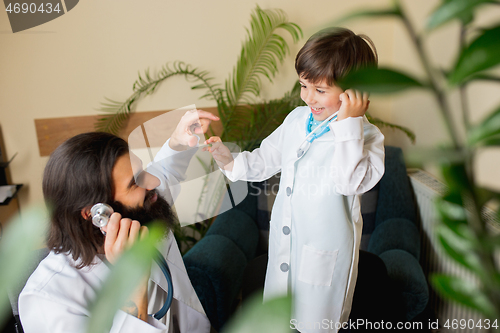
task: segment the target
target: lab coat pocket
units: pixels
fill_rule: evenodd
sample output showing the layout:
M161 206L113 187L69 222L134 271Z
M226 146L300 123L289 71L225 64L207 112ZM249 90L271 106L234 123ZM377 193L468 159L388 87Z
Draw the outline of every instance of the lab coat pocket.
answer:
M338 253L338 250L333 251L319 250L305 244L302 248L302 252L300 266L298 276L298 280L309 284L321 286L330 286L332 282L335 265Z

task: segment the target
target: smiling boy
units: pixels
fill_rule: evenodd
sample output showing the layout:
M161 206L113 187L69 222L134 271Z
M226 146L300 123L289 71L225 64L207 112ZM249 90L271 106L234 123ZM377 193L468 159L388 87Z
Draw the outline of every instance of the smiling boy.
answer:
M308 105L294 109L273 133L263 140L260 148L233 156L218 137L213 137L205 142L213 144L208 149L230 180L262 181L281 171L280 186L273 208L270 222L269 255L264 291L264 299L292 294L292 321L298 324L293 327L301 332L337 332L341 323L348 321L357 274L358 255L362 228L359 196L373 187L384 174L384 137L376 126L370 124L364 115L369 105L368 94L350 89L344 91L335 83L350 71L361 67L377 65L376 51L369 38L346 29L328 29L313 35L298 53L295 64L301 87L301 98ZM321 325L326 321L334 325Z

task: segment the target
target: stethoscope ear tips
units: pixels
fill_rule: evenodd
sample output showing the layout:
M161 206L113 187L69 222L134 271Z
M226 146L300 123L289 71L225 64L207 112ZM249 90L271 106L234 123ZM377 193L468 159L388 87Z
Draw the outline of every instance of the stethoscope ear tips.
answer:
M107 225L108 222L110 217L113 213L114 212L112 208L108 205L103 203L100 203L96 204L92 207L90 212L92 217L92 222L96 227L101 228Z

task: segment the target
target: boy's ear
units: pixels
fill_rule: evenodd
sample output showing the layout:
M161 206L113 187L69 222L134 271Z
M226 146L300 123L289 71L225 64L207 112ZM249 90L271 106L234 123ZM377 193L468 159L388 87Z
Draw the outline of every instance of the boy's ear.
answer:
M91 219L91 215L90 210L91 212L91 206L86 206L88 207L84 207L81 211L81 214L84 219L87 220Z

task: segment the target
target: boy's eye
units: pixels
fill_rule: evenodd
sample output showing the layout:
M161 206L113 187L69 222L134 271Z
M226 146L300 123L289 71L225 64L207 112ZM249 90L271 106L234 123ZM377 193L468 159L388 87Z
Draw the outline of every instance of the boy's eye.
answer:
M326 92L325 91L317 89L316 89L318 93L322 94Z
M301 84L300 87L302 88L306 88L306 86Z

